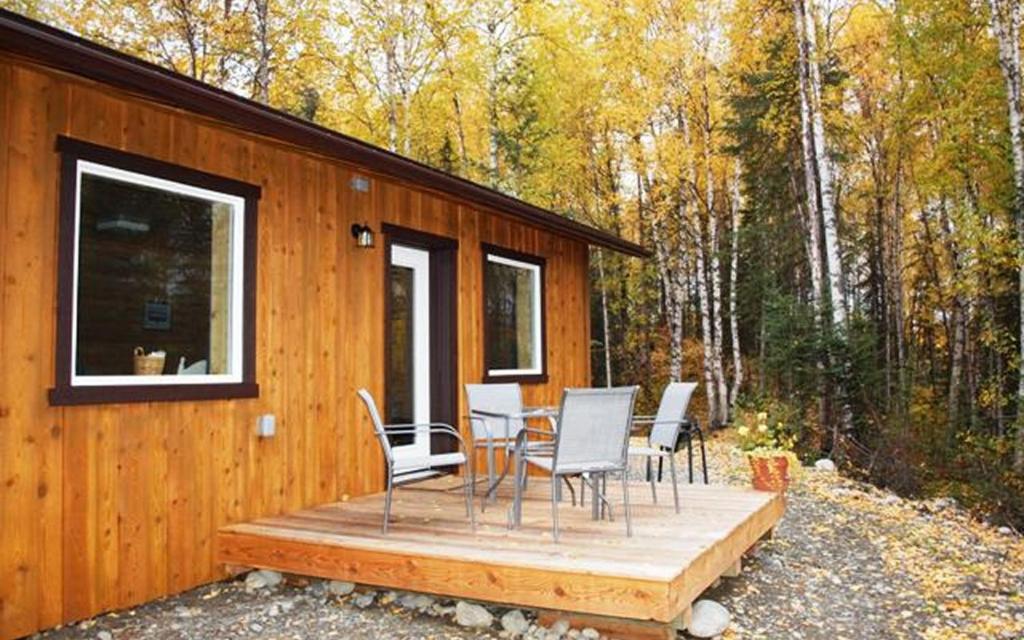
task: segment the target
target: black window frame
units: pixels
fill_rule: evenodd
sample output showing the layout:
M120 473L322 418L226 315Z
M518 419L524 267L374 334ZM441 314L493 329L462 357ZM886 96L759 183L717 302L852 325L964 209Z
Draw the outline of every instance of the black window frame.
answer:
M543 257L488 243L481 243L481 262L483 286L482 293L482 312L481 321L484 346L482 350L484 355L482 381L486 383L517 382L523 384L547 383L548 379L547 316L546 302L547 296L547 279L546 274L547 260ZM539 267L540 303L540 352L541 362L540 373L521 373L491 374L490 359L491 359L489 333L487 318L488 264L488 254L508 259L535 265Z
M64 136L57 136L56 151L61 155L59 206L59 226L57 276L57 339L55 353L55 384L48 394L50 404L56 406L119 403L228 399L259 397L259 389L256 379L256 311L258 247L258 203L262 193L259 186L140 155ZM189 384L174 384L170 375L168 384L72 386L72 352L75 234L78 214L77 201L78 161L85 161L240 197L245 203L242 278L242 373L240 382Z

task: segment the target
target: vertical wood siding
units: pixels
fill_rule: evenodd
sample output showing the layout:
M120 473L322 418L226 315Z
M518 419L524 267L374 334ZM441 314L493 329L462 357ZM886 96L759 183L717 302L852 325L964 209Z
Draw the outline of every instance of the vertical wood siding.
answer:
M433 193L416 190L346 165L8 57L0 59L0 340L0 638L14 637L114 608L125 607L224 577L213 561L213 533L222 524L380 490L383 463L355 390L363 385L380 395L383 377L383 241L373 250L356 249L347 229L354 222L401 225L458 239L459 382L480 381L483 367L481 241L546 257L549 383L524 387L528 403L555 403L563 387L589 384L587 246ZM53 408L45 400L54 377L58 156L53 147L58 133L261 185L259 236L257 340L258 399ZM254 436L256 418L263 413L277 414L278 436L262 441ZM355 193L348 185L355 172L373 178L371 193Z

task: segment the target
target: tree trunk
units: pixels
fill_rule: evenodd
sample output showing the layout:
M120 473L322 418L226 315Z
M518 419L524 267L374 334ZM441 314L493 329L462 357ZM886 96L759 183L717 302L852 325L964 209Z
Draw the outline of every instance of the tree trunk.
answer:
M735 164L734 173L731 188L731 233L729 305L731 343L733 366L733 381L729 396L730 418L735 414L737 398L743 382L743 366L741 354L738 317L737 312L737 284L738 274L740 213L741 209L740 164L738 159Z
M610 350L608 300L604 263L603 250L599 248L597 250L597 258L600 292L602 319L603 341L603 357L605 380L605 386L609 388L613 386L611 359Z
M684 171L685 179L680 180L677 192L680 223L690 227L694 250L696 289L698 297L703 348L702 369L707 398L708 410L707 422L710 428L720 423L719 406L717 398L717 387L712 366L714 359L712 344L713 340L711 320L711 311L708 288L703 226L699 212L690 210L686 183L695 184L697 171L692 154L688 154L689 160ZM692 139L689 127L689 121L684 111L680 109L677 114L678 125L683 136L684 145L688 148L692 148Z
M255 0L254 4L255 12L257 59L257 65L253 81L253 99L263 104L269 104L270 66L270 60L271 52L269 44L269 0Z
M714 206L714 176L711 160L710 137L711 132L709 122L705 130L705 181L708 224L708 236L710 255L710 269L708 286L710 290L710 310L712 329L710 336L712 360L711 365L713 378L716 386L717 414L720 423L727 423L729 411L728 393L723 364L723 349L722 345L723 335L721 291L721 268L718 247L718 216ZM705 341L710 337L705 333Z
M1019 365L1017 399L1017 423L1014 462L1014 470L1019 473L1024 472L1024 100L1020 44L1022 15L1022 8L1019 0L989 0L991 25L998 44L998 56L1006 87L1011 146L1013 159L1014 195L1014 216L1017 238L1018 280L1018 295L1020 306L1018 345L1021 364Z
M809 92L809 111L815 163L823 228L832 322L836 330L845 331L846 319L845 299L843 295L843 272L839 246L837 214L834 199L834 180L832 163L829 157L823 117L822 88L818 59L817 42L813 0L795 0L803 22L802 36Z
M961 396L961 384L963 376L966 333L966 310L961 299L958 295L954 302L951 322L952 335L950 341L950 367L947 404L948 426L948 436L951 442L959 427L959 412Z
M806 229L808 234L807 247L813 297L812 303L819 316L823 313L824 283L822 260L821 231L815 151L811 122L811 105L809 95L808 62L804 35L803 0L793 0L798 50L799 92L801 123L801 146L805 187L805 199Z

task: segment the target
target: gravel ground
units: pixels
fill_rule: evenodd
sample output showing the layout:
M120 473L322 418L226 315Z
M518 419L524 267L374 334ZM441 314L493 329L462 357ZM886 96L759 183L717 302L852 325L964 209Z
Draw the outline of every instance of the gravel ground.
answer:
M732 612L732 623L722 638L835 640L877 638L1024 640L1024 544L1019 536L975 521L948 500L908 501L832 473L809 470L793 484L789 492L787 514L772 540L762 544L745 562L742 576L725 580L705 594ZM41 634L40 638L117 640L140 638L173 639L240 638L462 639L499 637L501 609L494 608L495 624L486 632L459 627L452 619L452 601L415 601L404 594L373 592L374 600L361 591L345 596L332 595L324 582L292 578L274 587L247 591L243 579L210 585L177 596ZM745 460L721 434L709 444L713 481L749 484Z

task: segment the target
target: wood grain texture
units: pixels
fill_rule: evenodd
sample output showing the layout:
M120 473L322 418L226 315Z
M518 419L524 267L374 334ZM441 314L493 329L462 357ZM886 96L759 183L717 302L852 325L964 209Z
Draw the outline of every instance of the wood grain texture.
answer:
M226 575L214 558L215 533L220 526L380 490L384 474L378 448L355 391L364 385L379 395L383 376L383 250L357 250L347 230L353 222L404 225L458 240L458 383L480 381L483 367L480 308L482 271L481 241L545 256L552 279L547 288L549 383L525 388L528 403L556 403L563 387L589 384L588 248L580 241L557 237L491 211L288 146L0 53L0 350L0 522L5 523L0 557L0 638L9 638L190 588ZM53 408L45 396L54 381L58 156L53 146L61 134L262 186L258 245L257 378L262 396L254 399ZM257 415L275 413L279 435L262 441L254 436ZM349 182L356 173L372 179L369 193L353 192Z
M615 522L591 520L589 507L573 507L566 501L559 508L561 535L559 544L552 541L549 480L532 480L525 499L522 528L509 532L505 515L511 491L507 482L500 491L499 504L479 515L475 531L466 520L459 479L443 478L397 490L389 533L381 534L382 493L223 527L217 538L217 558L226 564L245 565L373 585L528 607L662 623L634 628L634 632L668 636L668 626L685 615L701 591L728 571L755 541L781 519L785 501L778 495L728 487L689 485L681 487L681 514L670 504L653 504L646 484L631 487L634 536L626 537L621 516ZM612 505L621 505L620 489L608 488Z

